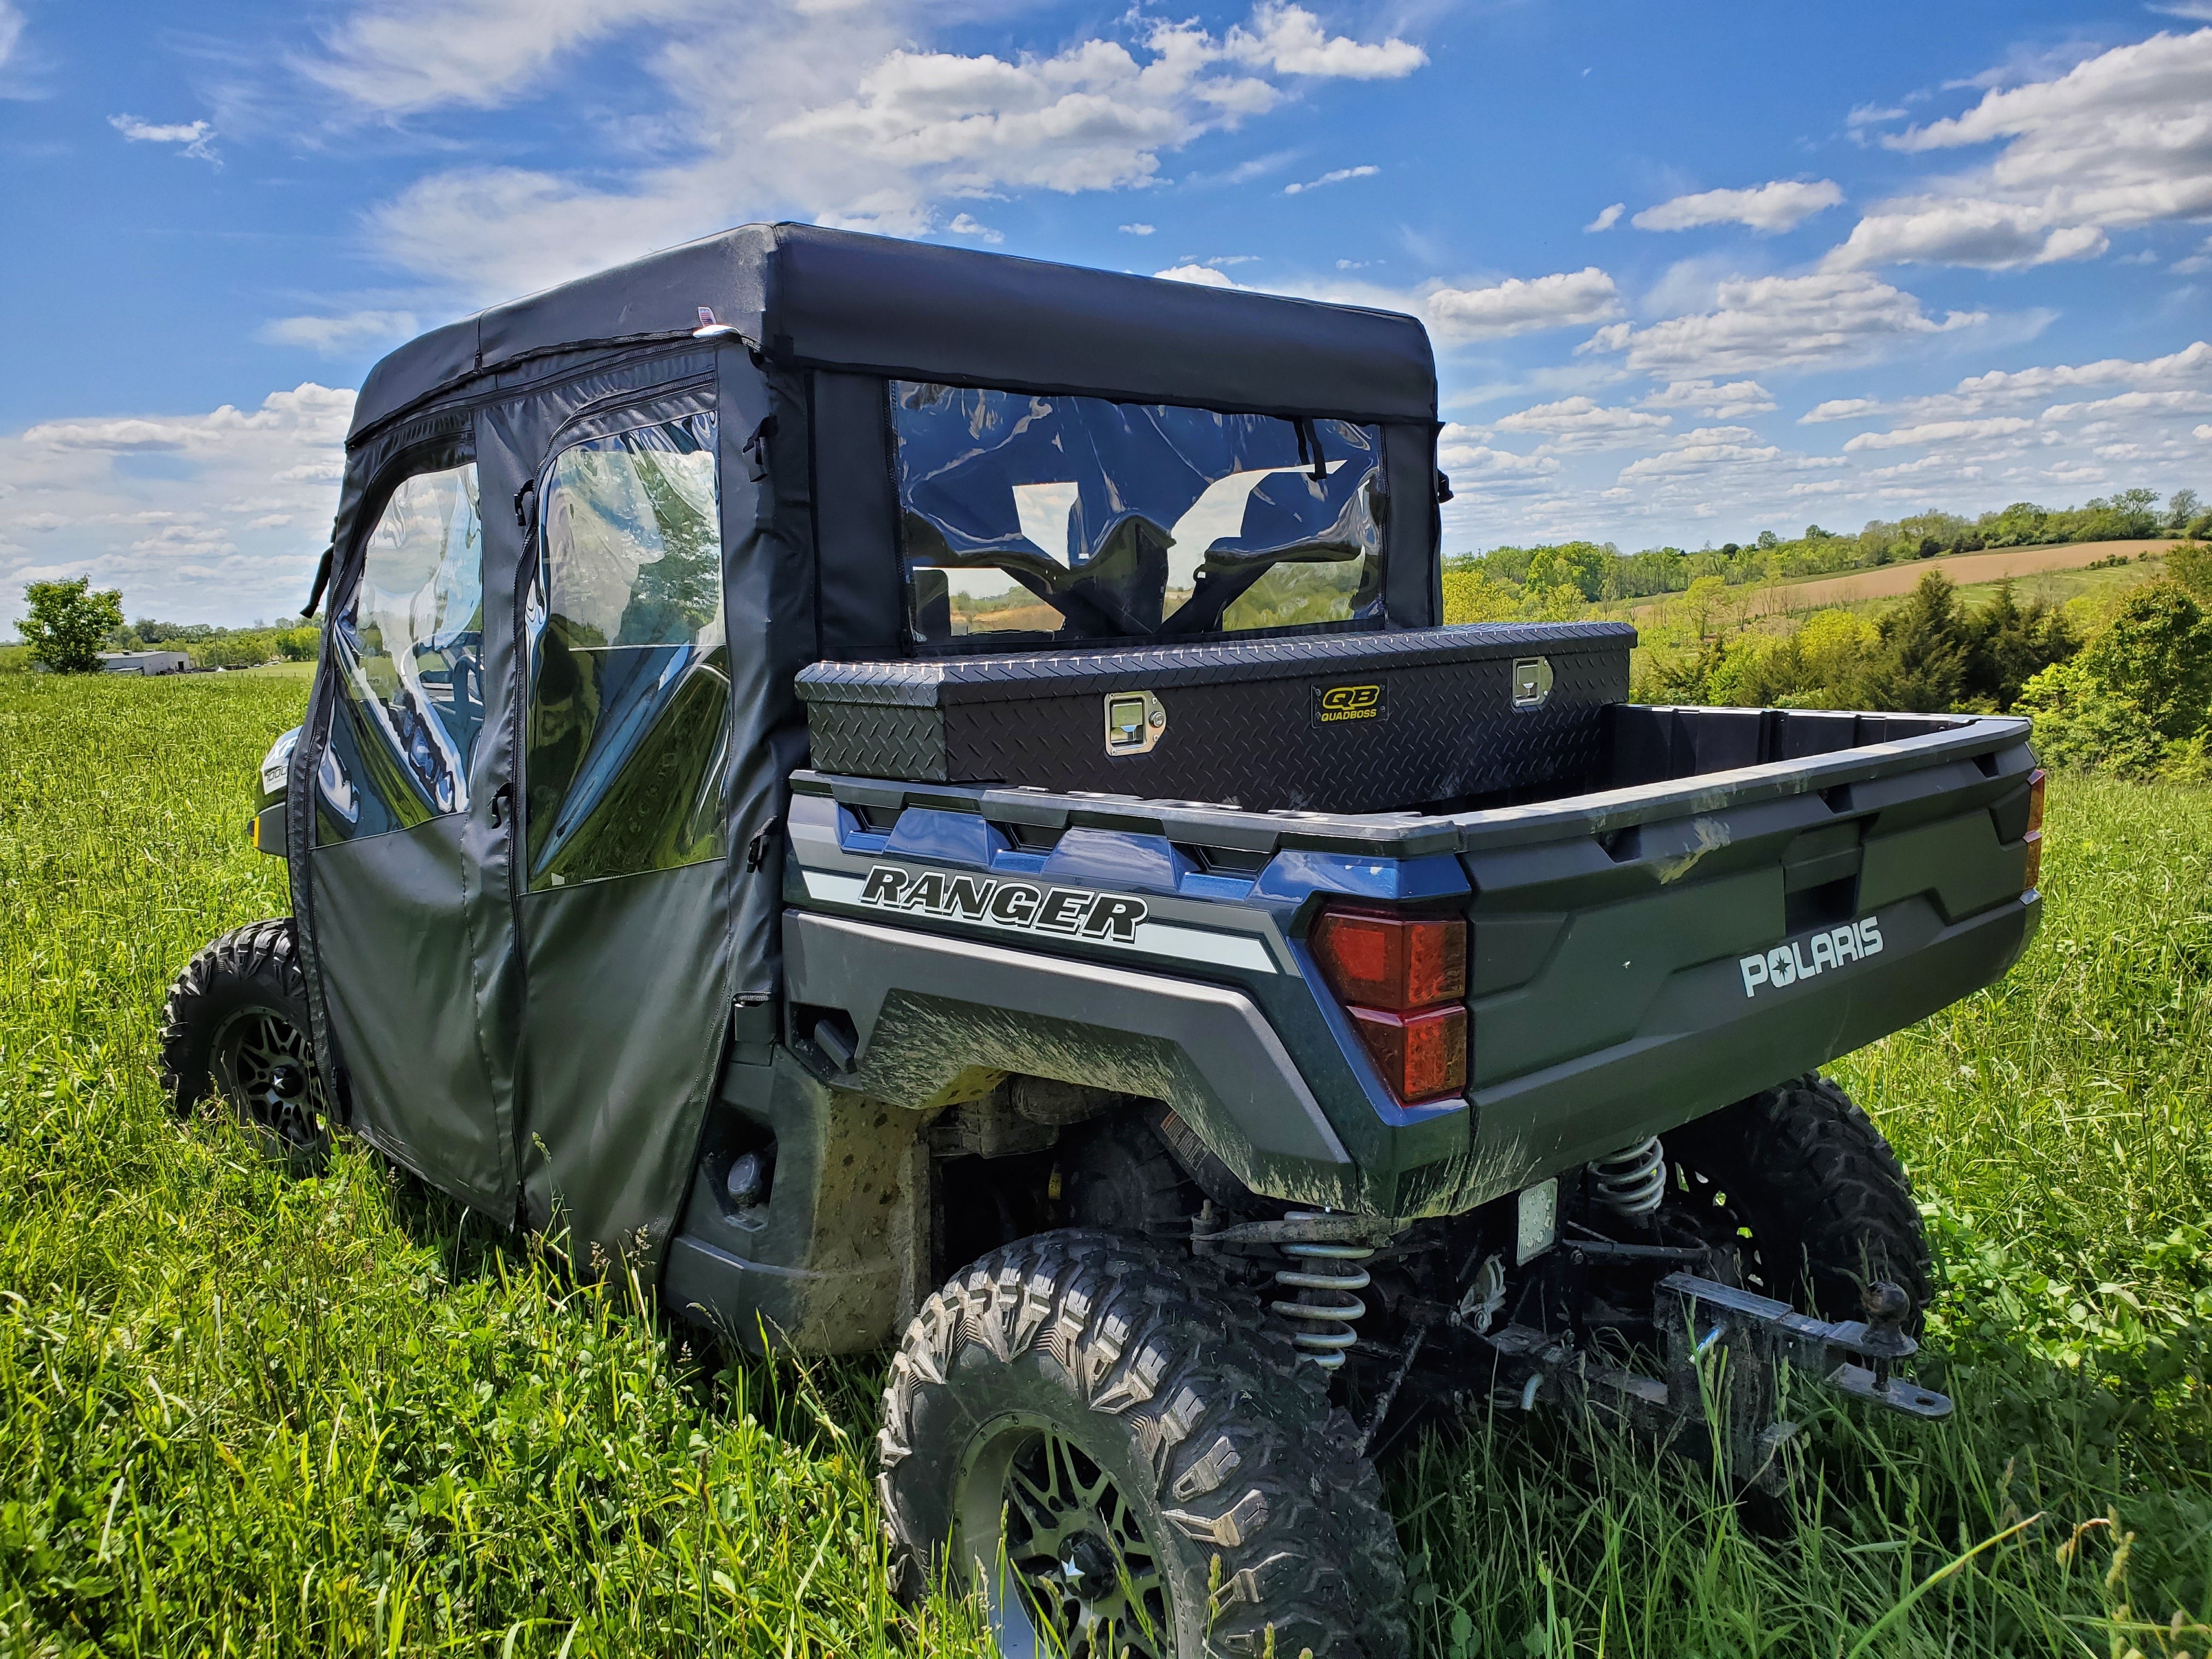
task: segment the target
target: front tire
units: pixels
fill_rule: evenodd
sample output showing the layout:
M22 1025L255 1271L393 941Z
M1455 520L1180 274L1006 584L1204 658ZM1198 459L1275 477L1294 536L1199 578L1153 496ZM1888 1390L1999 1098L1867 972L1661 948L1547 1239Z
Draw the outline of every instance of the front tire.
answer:
M1207 1266L1176 1251L1095 1231L1045 1233L988 1254L932 1297L906 1333L884 1397L878 1486L896 1564L912 1591L947 1559L958 1582L981 1584L1002 1653L1188 1659L1214 1653L1395 1659L1407 1650L1402 1560L1374 1468L1357 1452L1355 1428L1281 1332L1234 1310L1236 1293Z
M198 953L174 980L167 1000L161 1048L161 1079L177 1110L187 1111L212 1092L220 1097L272 1154L304 1170L317 1166L326 1153L330 1104L309 1041L306 983L298 963L296 937L289 917L253 923L220 938Z

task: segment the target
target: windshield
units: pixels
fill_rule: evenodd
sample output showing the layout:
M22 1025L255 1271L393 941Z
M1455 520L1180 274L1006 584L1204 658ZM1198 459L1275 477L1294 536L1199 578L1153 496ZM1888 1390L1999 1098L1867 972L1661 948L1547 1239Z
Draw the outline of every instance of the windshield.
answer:
M894 380L892 415L911 637L925 646L986 634L1002 644L1193 635L1358 620L1380 612L1382 489L1379 428L1328 419L1295 419Z

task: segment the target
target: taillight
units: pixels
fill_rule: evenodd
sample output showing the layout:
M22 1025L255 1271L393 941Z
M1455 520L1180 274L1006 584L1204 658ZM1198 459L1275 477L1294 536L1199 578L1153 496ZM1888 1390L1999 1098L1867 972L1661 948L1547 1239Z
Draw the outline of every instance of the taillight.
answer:
M1464 996L1467 969L1467 923L1457 917L1406 917L1388 912L1346 908L1326 910L1312 928L1310 944L1333 988L1346 1004L1408 1013Z
M1326 909L1312 927L1309 945L1326 979L1345 1006L1373 1060L1400 1101L1413 1103L1455 1093L1466 1084L1468 1012L1460 1003L1467 986L1467 924L1462 917L1407 916L1377 909L1343 907Z
M2039 767L2032 773L2029 782L2029 805L2027 828L2025 838L2027 857L2023 881L2023 891L2037 889L2039 885L2040 864L2043 848L2043 830L2047 772Z

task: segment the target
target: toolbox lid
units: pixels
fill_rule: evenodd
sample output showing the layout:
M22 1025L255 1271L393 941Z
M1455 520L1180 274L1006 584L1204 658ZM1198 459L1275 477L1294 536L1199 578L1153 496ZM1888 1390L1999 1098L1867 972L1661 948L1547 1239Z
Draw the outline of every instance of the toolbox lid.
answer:
M1221 289L786 222L740 227L516 300L432 331L389 354L368 373L356 402L350 439L468 380L552 352L682 338L701 325L702 308L774 361L977 385L1268 414L1326 416L1366 422L1433 421L1437 407L1433 358L1423 325L1401 313Z
M1590 653L1627 655L1637 633L1628 623L1601 622L1549 624L1468 624L1416 630L1298 636L1246 642L860 662L824 661L811 665L797 676L798 694L810 702L929 708L1009 700L1252 681L1322 678L1409 668Z

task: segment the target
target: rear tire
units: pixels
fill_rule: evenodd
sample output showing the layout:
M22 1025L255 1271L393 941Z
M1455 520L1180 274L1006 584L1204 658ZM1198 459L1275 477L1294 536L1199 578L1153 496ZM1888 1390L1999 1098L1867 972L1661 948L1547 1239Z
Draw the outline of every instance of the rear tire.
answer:
M1038 1235L988 1254L927 1302L893 1360L878 1441L879 1490L897 1571L914 1594L948 1560L957 1583L982 1583L1001 1652L1102 1659L1129 1653L1160 1659L1311 1651L1317 1659L1395 1659L1407 1650L1402 1559L1372 1465L1358 1454L1356 1430L1282 1332L1235 1310L1236 1294L1207 1264L1170 1249L1092 1231Z
M161 1047L161 1079L177 1110L186 1112L211 1093L219 1097L271 1154L305 1171L319 1167L327 1151L328 1096L317 1068L309 1035L306 989L292 921L283 917L252 924L216 939L197 954L174 980L167 999Z
M1674 1164L1671 1199L1689 1207L1708 1231L1746 1229L1751 1237L1740 1242L1745 1286L1836 1320L1861 1317L1863 1288L1883 1279L1902 1287L1912 1302L1905 1329L1917 1333L1932 1291L1931 1263L1922 1221L1905 1171L1881 1132L1841 1089L1814 1073L1809 1073L1685 1126L1664 1138Z

